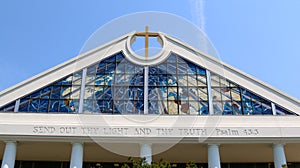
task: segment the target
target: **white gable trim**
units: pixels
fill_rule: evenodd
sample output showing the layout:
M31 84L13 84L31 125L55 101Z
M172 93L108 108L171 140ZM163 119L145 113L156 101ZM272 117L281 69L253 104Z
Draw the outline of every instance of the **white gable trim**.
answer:
M300 114L300 101L280 91L261 81L256 79L249 75L233 67L190 46L181 42L174 38L160 32L159 34L163 41L163 50L158 57L156 56L157 59L149 61L148 65L157 64L165 60L171 51L210 71L225 77L243 87L259 95L298 114ZM78 71L114 54L122 51L127 59L137 64L147 65L147 61L139 62L139 60L133 57L132 52L128 46L131 42L130 41L134 35L134 31L119 38L101 46L88 52L82 54L72 59L54 67L27 80L5 90L0 93L0 107L16 99L24 96L30 93L70 74Z

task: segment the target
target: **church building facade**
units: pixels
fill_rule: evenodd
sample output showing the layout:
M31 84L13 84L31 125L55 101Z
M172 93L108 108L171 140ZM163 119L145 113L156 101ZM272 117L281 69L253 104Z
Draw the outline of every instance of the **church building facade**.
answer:
M0 158L2 158L2 168L27 168L68 167L72 168L121 167L122 163L128 162L128 157L145 157L148 163L157 162L161 159L171 162L173 167L184 167L185 163L192 161L200 167L218 168L251 167L270 167L281 168L283 164L293 168L300 168L300 101L250 76L223 62L200 51L162 32L153 32L131 32L110 42L67 61L27 80L0 92ZM152 56L148 56L149 48L147 42L145 48L145 56L141 56L135 53L131 47L137 36L145 36L146 41L150 38L156 38L162 46L161 51Z

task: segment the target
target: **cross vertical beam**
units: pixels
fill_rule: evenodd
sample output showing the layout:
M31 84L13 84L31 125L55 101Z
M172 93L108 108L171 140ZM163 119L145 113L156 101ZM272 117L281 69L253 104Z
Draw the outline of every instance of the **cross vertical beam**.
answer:
M145 58L147 59L149 55L149 37L156 37L160 35L158 33L150 32L149 33L149 28L147 25L145 28L145 32L136 32L135 35L138 36L144 36L145 38Z
M145 58L147 59L148 58L148 54L149 40L148 27L147 25L145 28Z

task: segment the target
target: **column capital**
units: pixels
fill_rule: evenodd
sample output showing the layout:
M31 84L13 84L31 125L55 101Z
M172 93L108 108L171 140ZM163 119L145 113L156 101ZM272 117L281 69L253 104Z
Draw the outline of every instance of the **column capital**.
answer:
M272 145L273 147L278 145L285 146L286 144L287 143L283 143L277 142L279 143L272 143Z
M139 143L140 146L145 145L153 146L152 145L152 143Z
M2 142L6 143L19 143L17 141L13 140L6 140Z
M207 146L218 146L218 147L222 144L216 143L208 143Z
M73 145L74 144L79 144L84 145L84 142L80 142L75 141L73 142L69 142Z

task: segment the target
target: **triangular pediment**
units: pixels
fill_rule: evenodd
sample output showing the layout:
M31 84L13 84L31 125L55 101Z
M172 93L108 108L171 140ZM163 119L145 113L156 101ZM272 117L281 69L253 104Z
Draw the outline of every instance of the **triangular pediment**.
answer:
M225 115L300 115L299 101L244 73L179 41L174 38L162 33L158 33L163 45L162 51L156 55L146 60L133 53L130 47L134 33L134 31L115 40L50 69L15 86L0 92L0 111L31 112L82 113L140 114L144 113L153 114L182 114L205 115L210 114ZM147 94L143 93L147 87Z

